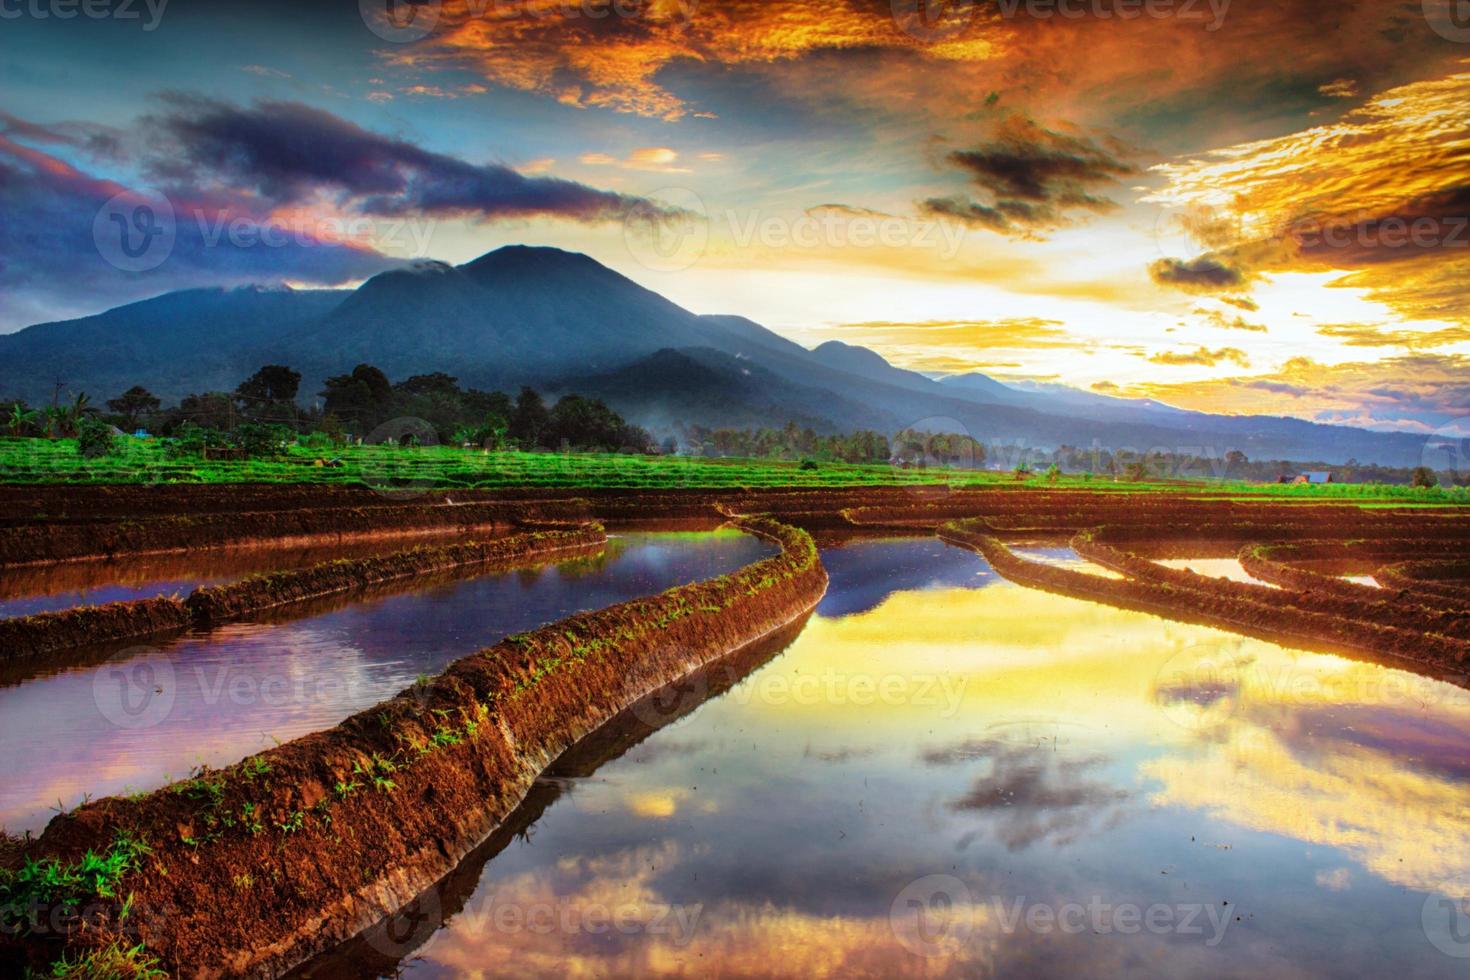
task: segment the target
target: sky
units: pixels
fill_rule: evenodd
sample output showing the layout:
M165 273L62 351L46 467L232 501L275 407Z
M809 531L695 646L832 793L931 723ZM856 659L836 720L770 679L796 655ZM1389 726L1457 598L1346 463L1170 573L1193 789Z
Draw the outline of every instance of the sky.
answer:
M743 314L808 346L834 339L872 347L896 364L937 375L974 371L1223 413L1273 414L1407 432L1433 432L1470 409L1470 0L713 0L386 0L229 3L204 0L0 0L0 332L92 313L174 289L254 283L345 287L417 258L463 263L506 243L544 244L584 252L697 313Z

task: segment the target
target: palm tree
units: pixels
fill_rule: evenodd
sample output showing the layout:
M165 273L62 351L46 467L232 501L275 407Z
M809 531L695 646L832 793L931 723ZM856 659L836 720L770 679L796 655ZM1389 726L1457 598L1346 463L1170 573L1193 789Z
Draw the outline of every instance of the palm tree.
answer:
M65 410L54 406L49 406L43 409L42 414L44 433L48 438L58 438L62 429Z
M12 406L12 411L7 423L12 436L20 436L26 430L34 425L38 417L37 411L26 408L18 402Z
M79 392L71 404L59 410L57 414L57 419L61 435L66 436L74 436L78 433L81 421L87 415L91 413L90 398L85 392Z

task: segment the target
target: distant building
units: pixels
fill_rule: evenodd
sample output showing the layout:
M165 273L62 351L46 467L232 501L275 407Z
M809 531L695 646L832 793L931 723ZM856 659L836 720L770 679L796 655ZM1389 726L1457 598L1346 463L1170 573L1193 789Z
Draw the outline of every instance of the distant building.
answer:
M1335 482L1331 471L1309 471L1293 477L1282 476L1279 482L1286 484L1298 485L1311 484L1329 484Z

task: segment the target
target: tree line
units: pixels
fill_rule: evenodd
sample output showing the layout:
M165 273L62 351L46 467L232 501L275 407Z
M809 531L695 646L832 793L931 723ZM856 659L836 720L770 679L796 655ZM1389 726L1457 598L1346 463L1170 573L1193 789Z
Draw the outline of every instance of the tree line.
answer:
M297 403L302 375L286 365L265 365L231 391L191 394L169 407L141 384L98 406L83 392L64 404L35 408L18 401L9 403L4 422L10 435L76 439L96 430L133 432L140 429L198 447L237 448L253 454L301 435L317 433L337 443L353 441L469 445L491 449L558 449L652 452L653 437L598 400L568 393L550 405L532 387L523 387L514 399L504 392L461 388L456 377L441 373L416 375L394 383L377 367L361 363L349 373L326 379L318 404L305 408Z

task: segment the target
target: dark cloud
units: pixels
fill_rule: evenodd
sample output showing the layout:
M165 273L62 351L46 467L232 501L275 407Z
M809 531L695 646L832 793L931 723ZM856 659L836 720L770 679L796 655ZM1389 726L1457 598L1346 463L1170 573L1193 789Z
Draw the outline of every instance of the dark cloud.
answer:
M989 771L973 780L964 794L950 802L951 809L984 817L989 821L997 838L1010 850L1020 850L1046 840L1062 845L1078 838L1091 828L1121 819L1121 807L1130 794L1107 782L1091 778L1088 774L1109 761L1098 755L1079 757L1058 753L1052 742L1023 743L996 738L973 739L924 751L920 759L932 766L983 765Z
M169 194L172 215L173 242L164 261L147 271L128 271L109 264L94 234L99 212L120 195L124 206L149 203L149 199L116 182L90 174L0 132L0 312L0 329L16 328L43 320L97 312L100 308L192 286L288 282L334 285L358 280L400 264L370 248L329 239L308 228L289 229L268 241L258 233L266 227L250 214L231 209L218 198L199 192ZM44 139L31 132L32 142L73 145L63 138Z
M1249 277L1239 269L1209 255L1187 261L1171 258L1163 258L1152 263L1149 268L1150 276L1156 283L1192 292L1213 292L1240 289L1246 285Z
M956 218L970 225L1003 233L1033 235L1068 225L1074 212L1102 213L1116 208L1116 203L1099 192L1117 184L1119 178L1138 172L1125 158L1132 152L1116 139L1105 138L1100 142L1081 134L1049 130L1022 116L1010 116L998 125L993 138L976 148L951 152L946 161L967 174L972 185L985 195L979 202L962 196L938 197L921 202L921 208L929 213Z
M256 192L278 206L309 202L324 194L358 213L380 216L465 216L489 219L549 216L584 222L619 220L633 207L647 205L640 199L557 178L525 175L499 163L478 164L423 149L407 141L378 134L325 111L295 102L261 101L246 109L207 98L172 96L166 113L149 117L148 123L167 135L170 152L151 168L160 179L195 179L207 173Z

